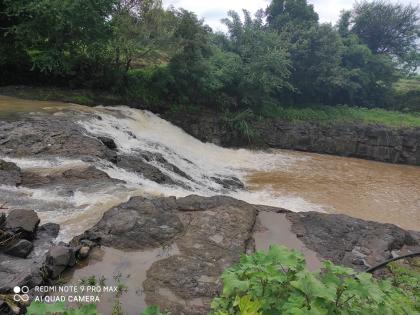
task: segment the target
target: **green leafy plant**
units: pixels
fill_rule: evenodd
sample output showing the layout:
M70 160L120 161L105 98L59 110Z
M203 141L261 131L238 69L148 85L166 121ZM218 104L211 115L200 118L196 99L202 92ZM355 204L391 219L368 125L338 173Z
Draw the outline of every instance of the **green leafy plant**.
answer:
M163 313L161 312L159 307L154 305L150 306L149 306L139 315L169 315L169 313Z
M407 265L403 265L398 262L393 262L388 265L388 268L391 274L391 280L393 285L402 288L410 297L414 302L416 311L420 313L420 261L413 259L413 263Z
M39 302L32 302L30 306L29 306L27 310L26 315L48 315L52 314L69 315L100 315L100 313L98 312L95 304L86 304L77 308L68 308L64 302L53 303L51 304Z
M248 109L241 112L237 112L233 113L233 112L226 111L222 117L223 121L227 124L228 127L234 131L240 132L238 133L247 139L249 143L254 142L258 139L259 135L257 131L251 126L251 122L256 120L257 118L251 109Z
M279 246L271 246L267 253L258 252L250 256L243 256L238 264L226 270L222 276L224 286L221 296L215 299L212 304L212 315L219 315L231 314L250 315L292 314L294 315L317 314L418 314L412 294L407 294L405 290L395 286L389 281L374 279L371 274L357 272L352 269L333 265L331 262L325 262L323 272L309 272L306 268L305 261L301 253Z

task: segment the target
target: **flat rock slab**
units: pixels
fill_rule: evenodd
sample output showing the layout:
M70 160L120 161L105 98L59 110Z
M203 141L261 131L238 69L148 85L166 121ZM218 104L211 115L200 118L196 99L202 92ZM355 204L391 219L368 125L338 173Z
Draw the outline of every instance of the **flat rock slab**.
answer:
M133 197L126 203L122 204L107 211L99 222L91 229L86 232L84 237L91 239L101 239L101 244L119 249L144 249L162 246L169 242L183 231L183 225L179 217L172 211L163 209L154 202L141 197Z
M111 178L110 176L103 171L98 169L93 166L89 166L76 169L69 169L62 172L51 175L43 176L33 172L27 171L23 171L22 182L22 186L33 188L36 188L48 186L62 186L75 189L78 189L92 185L103 184L122 183L121 180Z
M143 283L147 304L158 304L163 309L169 311L173 314L207 314L212 300L217 294L221 288L220 275L226 268L239 261L240 256L245 253L252 238L252 234L257 212L254 206L226 197L219 197L205 198L195 196L177 199L177 208L182 221L186 227L184 233L175 240L176 244L180 250L180 254L154 263L147 273L147 280Z
M291 239L298 240L315 253L317 259L328 259L334 262L361 270L365 270L369 264L389 258L392 251L420 247L420 233L405 231L393 225L366 221L340 215L313 213L294 213L278 208L252 205L229 197L219 196L206 198L193 195L183 198L174 197L150 199L134 197L127 202L109 210L96 226L74 240L78 242L89 240L120 249L133 250L141 250L174 245L179 251L170 256L154 262L147 271L143 286L146 304L160 306L161 310L175 314L195 315L208 314L211 302L223 287L219 277L225 269L239 261L241 255L255 250L254 237L258 230L258 214L270 212L282 219L280 223L267 217L270 221L269 228L273 235L280 235L280 239L269 240L270 244L288 245Z
M49 115L48 118L41 116L35 116L17 121L7 122L0 123L0 137L1 143L0 150L0 154L15 156L19 157L24 156L36 157L41 155L48 156L83 157L94 157L114 161L117 154L98 139L87 135L85 130L79 125L75 123L68 117L53 116ZM74 120L82 119L78 115Z
M98 224L77 239L81 240L86 239L96 240L105 245L120 249L145 249L173 244L179 249L179 253L153 263L151 267L147 272L147 279L143 284L147 304L156 304L173 314L207 314L212 300L217 294L221 286L219 278L222 271L239 260L241 254L245 253L252 240L252 235L257 213L256 208L250 204L227 197L215 197L207 198L196 196L190 196L183 198L158 198L151 200L139 197L133 197L128 202L113 208L106 212Z
M361 271L365 270L369 267L382 262L392 257L392 251L400 251L406 248L411 248L411 250L420 250L420 233L411 231L407 231L391 224L385 224L353 218L342 214L326 214L315 212L308 212L306 213L288 213L287 217L292 223L292 230L306 246L316 252L323 258L331 261L337 264L348 266Z

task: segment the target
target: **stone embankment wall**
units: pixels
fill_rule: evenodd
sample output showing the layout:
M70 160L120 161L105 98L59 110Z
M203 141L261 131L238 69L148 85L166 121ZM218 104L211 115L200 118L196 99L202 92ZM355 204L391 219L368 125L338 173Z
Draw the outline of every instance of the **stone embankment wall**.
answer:
M293 122L281 120L266 120L257 122L252 126L258 133L261 139L256 146L266 146L274 148L288 149L360 158L393 163L420 165L420 128L394 128L381 126L356 124L324 125L316 123L304 122ZM237 131L231 129L220 117L206 113L205 115L181 115L165 117L195 137L206 142L210 142L229 147L241 147L249 145L249 141Z

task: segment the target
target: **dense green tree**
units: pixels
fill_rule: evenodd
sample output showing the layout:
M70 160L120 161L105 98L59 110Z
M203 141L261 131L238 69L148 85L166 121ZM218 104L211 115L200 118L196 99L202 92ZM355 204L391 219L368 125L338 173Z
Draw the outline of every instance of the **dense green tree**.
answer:
M339 34L328 24L318 25L318 16L314 10L312 5L308 4L306 0L273 0L266 13L269 28L275 30L279 33L282 40L286 40L290 43L289 49L292 66L290 80L290 84L294 87L294 91L288 91L279 95L280 99L283 103L322 102L329 102L333 96L335 88L342 84L342 78L340 74L340 60L343 48Z
M318 23L318 14L314 10L313 5L308 4L306 0L272 0L266 11L267 20L271 28L276 29L280 31L284 29L289 27L294 28L306 28Z
M357 2L351 12L351 28L349 24L350 31L355 34L376 54L385 54L398 59L402 63L414 70L417 66L416 59L418 52L418 41L420 37L420 20L419 7L411 5L395 4L382 0L376 0L374 1L367 1ZM343 15L342 20L348 17Z
M334 101L336 103L344 103L353 105L366 106L370 107L376 105L384 106L394 83L398 77L398 72L392 59L385 55L376 55L364 44L360 40L355 34L350 34L343 38L343 49L341 73L342 78L341 85L337 88Z
M227 33L215 33L193 13L185 10L165 9L160 0L2 0L0 4L0 84L21 83L61 84L66 86L110 89L150 104L165 104L210 106L225 111L256 112L261 113L280 105L297 105L309 103L340 104L371 106L385 106L397 78L413 71L420 62L419 43L419 16L417 7L389 3L382 0L358 2L352 10L342 12L338 25L319 24L317 14L307 0L273 0L265 11L260 11L253 17L245 10L243 20L237 12L231 12L225 21Z
M203 20L199 20L194 13L182 9L174 12L177 19L174 31L174 37L179 46L179 50L172 58L169 64L169 71L171 78L169 84L169 89L171 92L170 99L178 101L182 103L195 104L208 104L211 93L208 80L210 73L210 66L208 60L212 53L209 35L211 30L208 26L204 25Z
M163 9L161 0L126 0L117 2L112 17L112 25L114 33L112 39L112 46L115 51L115 62L118 67L122 67L123 71L128 71L132 65L133 60L140 65L145 57L149 62L149 59L160 57L163 48L167 49L170 44L174 44L172 40L175 21L174 13Z
M291 89L288 79L290 72L290 62L286 43L282 40L277 32L267 29L264 24L262 12L257 13L256 17L252 18L248 11L244 11L244 21L242 22L237 12L229 11L229 19L223 20L228 28L228 34L221 47L227 53L219 52L212 60L218 80L222 82L222 93L230 99L233 106L237 108L252 108L256 110L267 104L273 104L277 103L275 96L285 90Z
M21 75L23 72L31 67L31 63L25 51L21 42L17 40L15 35L9 30L19 23L19 19L15 17L11 16L7 13L7 3L3 1L0 1L0 67L1 73L0 80L0 84L21 83L26 83L25 79ZM28 76L26 79L30 79Z
M7 31L16 38L29 56L35 70L55 78L68 78L78 76L87 82L103 76L109 62L109 56L108 45L111 32L109 17L115 4L114 0L39 0L17 1L5 0L7 15L11 18L19 21Z
M336 88L342 84L342 78L340 65L343 49L343 45L340 37L336 31L328 24L311 26L311 28L292 34L292 43L290 51L293 67L291 78L291 84L296 88L296 92L292 96L292 100L295 104L312 102L317 103L330 103Z

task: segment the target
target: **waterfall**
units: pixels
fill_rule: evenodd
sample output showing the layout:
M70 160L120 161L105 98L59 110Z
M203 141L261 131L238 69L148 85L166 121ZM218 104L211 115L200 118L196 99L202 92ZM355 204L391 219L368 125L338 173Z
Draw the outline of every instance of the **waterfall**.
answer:
M292 156L286 153L255 151L244 149L226 149L210 143L204 143L187 134L181 129L150 112L122 106L114 107L100 107L91 108L78 106L73 109L89 114L88 118L76 122L86 131L88 136L95 137L103 136L113 139L116 144L119 154L132 155L148 153L161 156L168 163L177 167L177 171L168 167L157 158L145 162L157 168L164 174L173 180L176 184L160 184L144 177L140 174L119 167L109 161L92 159L87 161L65 157L41 158L14 158L6 156L0 158L16 164L22 169L46 176L68 169L84 167L91 165L107 173L110 177L124 181L118 184L104 185L99 182L94 185L78 187L74 192L59 186L37 188L0 186L0 200L5 200L13 208L19 207L35 209L43 221L60 223L63 229L62 238L67 239L85 230L95 223L107 209L127 200L132 196L173 196L180 197L192 194L210 196L223 194L252 203L283 207L296 211L312 209L320 210L319 206L312 204L297 196L289 195L275 196L268 187L262 191L249 191L246 187L246 176L249 172L260 171L269 171L273 169L285 169L294 165L297 160L307 158ZM228 189L221 184L221 180L236 178L245 183L245 189ZM179 174L186 173L187 177Z

